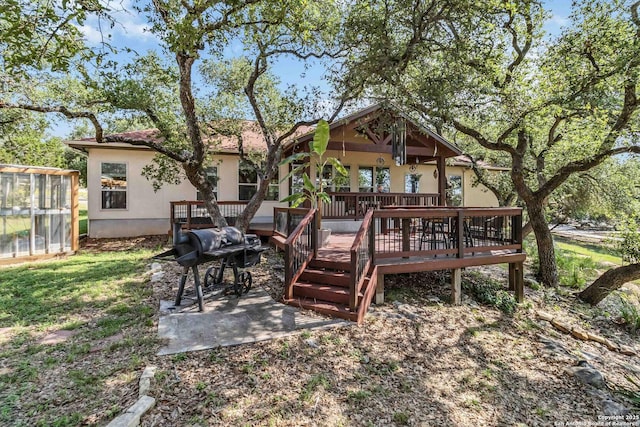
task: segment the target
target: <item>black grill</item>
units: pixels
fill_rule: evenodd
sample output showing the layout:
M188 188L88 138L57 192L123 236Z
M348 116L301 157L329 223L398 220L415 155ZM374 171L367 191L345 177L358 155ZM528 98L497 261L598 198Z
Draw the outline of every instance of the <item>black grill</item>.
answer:
M173 248L153 257L160 260L173 260L182 266L183 270L174 306L179 306L181 302L190 269L194 274L195 293L199 306L199 310L203 312L203 297L204 291L211 291L222 290L224 294L234 294L238 296L248 292L252 284L252 277L250 271L239 271L260 263L260 255L266 248L262 247L258 236L243 233L235 227L229 227L194 230L182 232L176 223L173 232ZM204 290L201 284L198 268L199 265L216 261L220 264L208 268L205 275ZM231 266L234 273L234 283L228 284L223 282L224 269Z

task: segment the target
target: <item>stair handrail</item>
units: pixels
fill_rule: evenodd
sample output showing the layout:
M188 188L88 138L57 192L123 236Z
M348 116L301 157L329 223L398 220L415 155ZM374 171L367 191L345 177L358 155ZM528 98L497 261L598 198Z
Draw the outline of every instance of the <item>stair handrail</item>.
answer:
M317 252L317 230L315 229L317 209L310 209L309 211L294 230L287 238L284 243L285 261L285 299L293 299L293 285L313 258ZM305 245L304 238L305 235L307 240Z
M351 273L350 294L350 310L355 311L358 307L358 296L371 265L370 237L372 220L374 209L369 209L365 215L360 228L357 233L350 250Z

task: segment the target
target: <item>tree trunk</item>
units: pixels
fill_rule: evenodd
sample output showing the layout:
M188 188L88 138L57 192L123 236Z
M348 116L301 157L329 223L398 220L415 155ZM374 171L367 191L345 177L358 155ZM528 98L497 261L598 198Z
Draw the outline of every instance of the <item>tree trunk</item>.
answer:
M249 229L250 223L260 207L267 193L270 182L270 180L265 177L260 179L257 190L242 212L237 217L235 226L243 232L245 232Z
M228 224L226 220L222 215L219 209L219 206L213 197L212 192L208 194L200 192L203 194L204 202L206 208L208 213L212 220L213 225L220 227L227 226Z
M222 227L228 225L221 213L219 207L213 195L213 189L211 185L202 174L200 165L185 163L183 167L186 176L190 183L199 191L203 198L204 204L211 219L214 226Z
M538 279L548 286L557 287L559 282L552 235L545 217L542 202L535 198L527 203L527 210L529 215L531 226L535 235L538 250L539 260L539 266Z
M640 264L632 264L615 268L607 271L603 274L588 287L577 295L580 299L594 306L600 302L613 291L619 288L626 283L640 278Z

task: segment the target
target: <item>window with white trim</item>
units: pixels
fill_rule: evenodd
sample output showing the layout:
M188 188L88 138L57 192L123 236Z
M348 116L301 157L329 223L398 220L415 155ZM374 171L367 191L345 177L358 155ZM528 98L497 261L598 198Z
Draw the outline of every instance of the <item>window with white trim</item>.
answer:
M290 194L301 193L304 191L304 185L303 176L304 170L301 170L297 173L295 173L290 176ZM299 167L304 165L301 163L291 163L290 170L292 171Z
M103 162L101 165L101 205L102 209L127 209L127 163Z
M343 165L347 172L346 176L341 174L337 171L333 165L327 164L324 169L322 178L325 191L330 192L350 192L350 165Z
M458 175L448 175L447 178L447 185L446 194L447 206L462 206L463 193L462 180L462 176Z
M214 198L217 200L218 196L218 188L217 184L219 179L217 165L212 167L208 167L205 169L205 173L207 181L212 185ZM200 191L197 191L197 195L196 200L204 200Z
M279 196L279 169L276 174L272 179L269 184L268 190L266 196L265 195L265 200L272 201L279 201L280 197Z
M239 163L239 171L238 180L239 186L238 190L239 200L244 201L252 199L250 198L257 192L258 176L256 170L247 162L240 160Z
M360 166L358 170L358 186L360 192L390 192L390 171L388 167Z
M419 184L421 176L421 174L415 174L411 173L413 174L406 174L405 177L405 193L418 193L419 191Z
M374 167L368 167L360 166L358 170L358 184L359 192L374 192Z

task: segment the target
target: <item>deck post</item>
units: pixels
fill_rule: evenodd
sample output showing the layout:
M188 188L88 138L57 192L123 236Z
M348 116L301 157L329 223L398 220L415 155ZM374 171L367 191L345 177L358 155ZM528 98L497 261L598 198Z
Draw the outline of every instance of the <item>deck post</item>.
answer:
M524 298L524 291L523 268L523 262L518 262L516 263L509 263L509 290L514 291L517 303L523 302Z
M189 231L191 228L191 220L192 212L191 210L192 206L191 202L188 202L186 203L187 211L186 223L186 227Z
M377 280L375 298L375 305L379 305L384 303L384 279L385 275L382 273L378 273L377 276Z
M375 245L376 231L375 223L376 217L376 212L375 210L370 224L369 233L369 256L371 261L371 265L374 266L376 263L375 255L376 251ZM387 219L380 218L381 222Z
M410 231L410 218L402 218L401 222L402 232L401 230L402 236L402 251L407 252L411 251L411 247L410 238L411 240ZM407 256L402 258L408 258Z
M461 305L461 276L462 268L456 268L451 270L451 281L452 295L451 299L452 304L457 305Z
M515 264L513 263L509 263L508 266L508 281L509 291L515 291L515 281L516 283L515 276Z
M512 231L513 235L512 237L513 243L518 244L522 244L523 237L522 222L522 214L520 211L520 214L513 217L512 222ZM522 247L517 251L522 253Z
M457 236L458 255L457 253L458 258L464 258L465 241L464 238L464 212L459 209L457 217Z
M284 258L285 264L285 287L284 298L288 300L293 299L293 279L292 275L293 269L293 262L292 245L286 245L284 249L285 254Z
M320 231L318 223L317 224L318 218L318 212L317 209L312 220L312 228L311 241L313 256L314 259L317 258L318 250L319 245L320 247L320 239L318 235Z

